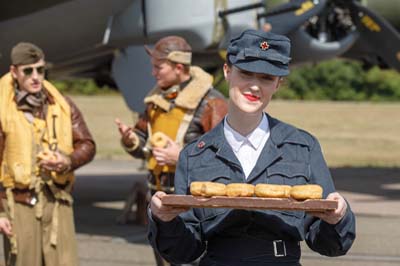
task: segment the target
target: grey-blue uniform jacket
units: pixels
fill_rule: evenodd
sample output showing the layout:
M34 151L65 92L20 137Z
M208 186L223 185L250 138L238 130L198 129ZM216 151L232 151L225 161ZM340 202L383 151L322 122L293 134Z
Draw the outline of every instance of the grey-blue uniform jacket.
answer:
M148 237L151 245L159 251L164 258L173 263L187 263L202 256L200 265L254 266L265 265L299 265L300 253L299 241L305 240L311 249L323 255L332 256L344 255L350 248L355 238L355 217L348 205L346 214L338 224L331 225L302 211L251 210L196 208L182 214L169 222L163 222L150 216L150 220ZM323 198L335 190L329 170L324 159L317 139L308 133L268 116L271 133L254 168L246 180L238 160L224 136L223 122L197 140L186 146L181 152L175 177L175 194L189 194L190 183L194 181L212 181L226 184L239 182L254 184L262 183L296 185L313 183L321 185L324 189Z

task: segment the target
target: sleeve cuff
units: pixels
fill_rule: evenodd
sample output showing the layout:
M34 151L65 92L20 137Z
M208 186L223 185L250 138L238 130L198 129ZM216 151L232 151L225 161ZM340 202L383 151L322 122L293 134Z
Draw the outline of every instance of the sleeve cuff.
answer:
M121 144L125 151L130 152L134 151L139 147L140 143L140 141L138 135L134 132L132 132L129 137L129 138L133 140L134 145L130 147L126 146L123 142L121 138Z
M352 224L353 216L352 212L348 204L348 207L344 216L335 226L334 224L334 229L336 232L340 237L344 237L346 236L350 225Z
M179 216L178 216L172 220L167 222L163 221L152 215L151 209L149 208L148 207L148 211L149 219L150 219L160 228L163 230L167 230L168 232L172 232L175 227L176 229L176 227L179 222Z
M148 216L150 224L150 225L149 229L154 233L154 237L156 235L161 235L164 237L173 237L180 236L182 232L181 233L180 223L181 221L179 216L178 216L172 220L167 222L163 221L152 215L151 209L149 207L148 209Z
M157 225L154 219L150 208L148 206L147 210L148 222L148 237L150 244L154 247L152 248L156 248L156 241L158 230Z

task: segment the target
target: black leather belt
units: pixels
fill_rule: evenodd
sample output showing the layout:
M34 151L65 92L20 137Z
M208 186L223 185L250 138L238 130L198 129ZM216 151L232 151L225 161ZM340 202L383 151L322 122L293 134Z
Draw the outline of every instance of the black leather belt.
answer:
M227 264L228 265L247 265L248 263L256 265L259 263L274 263L272 262L289 263L286 265L300 265L299 262L301 254L300 245L298 241L270 240L266 240L254 238L222 238L218 237L208 241L207 254L214 262L221 262L221 265Z

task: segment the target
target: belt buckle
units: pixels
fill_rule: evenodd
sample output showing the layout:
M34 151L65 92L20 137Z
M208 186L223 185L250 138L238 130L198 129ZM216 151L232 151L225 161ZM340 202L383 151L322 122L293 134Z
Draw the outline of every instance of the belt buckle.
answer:
M282 240L275 240L273 241L274 253L275 257L284 257L288 254L286 254L286 249L285 242Z
M29 203L32 207L33 206L37 203L37 197L34 195L30 198Z

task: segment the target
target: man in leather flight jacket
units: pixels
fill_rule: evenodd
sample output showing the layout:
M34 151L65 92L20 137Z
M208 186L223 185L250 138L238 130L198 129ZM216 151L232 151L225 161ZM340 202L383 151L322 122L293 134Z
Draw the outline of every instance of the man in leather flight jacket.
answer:
M152 69L152 75L157 79L157 84L144 99L146 106L145 113L141 115L133 129L117 121L122 138L121 142L126 151L134 157L147 159L147 165L150 173L148 185L153 193L159 189L171 194L174 190L173 178L175 170L175 165L180 151L185 144L190 142L208 131L221 121L227 111L227 105L224 96L212 87L213 77L200 68L191 65L191 47L183 38L176 36L169 36L159 40L152 49L146 46L146 50L151 57ZM162 132L168 140L166 147L154 147L150 145L150 137L157 132Z
M227 53L227 62L224 66L224 73L229 86L229 110L224 120L212 130L186 146L180 154L175 178L176 194L189 194L191 181L211 181L225 184L234 183L247 183L255 185L261 183L290 185L319 184L323 189L323 198L338 201L338 208L330 211L316 212L274 210L248 210L215 208L195 208L191 209L167 206L162 204L163 192L157 192L152 198L149 211L150 224L148 238L152 246L160 252L164 258L173 263L185 263L200 257L200 265L231 266L250 266L273 265L299 266L301 253L299 242L304 240L312 250L327 256L338 256L346 254L352 245L355 238L355 217L345 199L336 191L317 139L306 131L296 128L270 116L264 111L272 97L279 87L282 77L289 74L290 40L284 36L256 30L246 30L238 37L231 40Z
M1 170L0 174L1 188L0 192L2 207L0 222L0 231L4 234L5 258L7 266L78 265L77 249L73 216L71 191L75 180L73 171L92 160L95 154L95 143L77 106L67 97L62 96L53 85L44 79L45 69L44 52L32 43L18 43L12 50L10 72L0 79L0 156Z
M121 136L121 142L125 150L134 157L146 159L149 172L148 179L148 186L152 194L159 190L169 193L173 193L175 188L173 183L176 164L180 151L184 145L196 139L211 129L221 121L227 112L227 103L223 95L212 87L213 77L200 68L191 64L191 47L184 39L178 36L169 36L159 40L152 49L145 46L147 53L151 56L152 74L156 79L157 84L144 99L146 106L145 113L141 115L134 128L129 127L117 120L116 120ZM165 147L155 147L150 144L151 136L157 132L161 132L167 140ZM142 209L145 218L145 209L138 206L138 210ZM158 265L163 265L158 259Z

